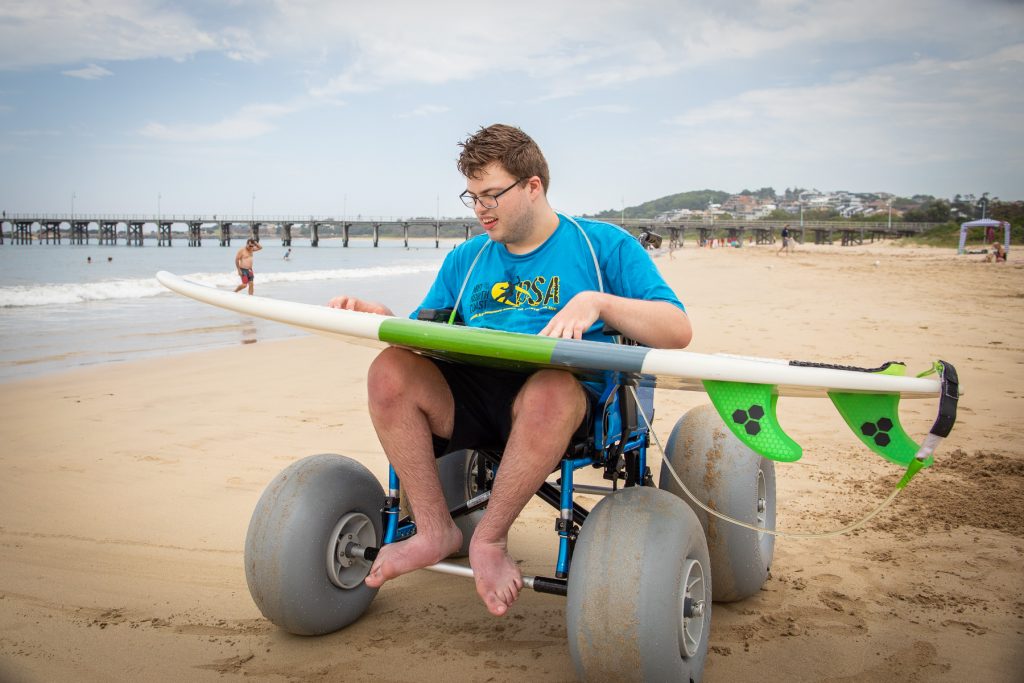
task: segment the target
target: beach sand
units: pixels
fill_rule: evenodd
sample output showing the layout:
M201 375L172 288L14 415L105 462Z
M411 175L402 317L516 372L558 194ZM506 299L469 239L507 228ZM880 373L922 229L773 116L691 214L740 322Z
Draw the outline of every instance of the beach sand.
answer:
M570 681L574 676L566 644L563 598L526 592L504 619L489 616L468 580L419 571L384 587L364 616L347 630L323 637L292 637L264 621L246 590L242 550L250 514L265 485L286 465L306 455L331 451L357 458L383 480L387 466L365 411L365 372L375 350L318 338L303 338L85 369L0 386L0 681L362 680L393 681ZM994 266L944 249L909 248L887 243L852 247L806 245L781 258L773 247L703 250L690 246L658 257L659 265L688 306L696 331L692 350L875 366L886 360L906 360L911 371L923 371L938 357L956 364L964 393L957 426L935 460L880 516L849 536L812 540L779 539L769 579L759 594L741 603L715 605L705 681L1021 681L1024 654L1024 259ZM779 412L783 426L806 450L801 462L777 465L779 528L803 531L828 530L850 523L885 498L903 472L860 447L827 400L782 399ZM525 573L552 575L555 545L552 510L531 502L512 532L510 544ZM703 393L659 392L655 427L664 439L684 410L706 401ZM937 408L933 401L905 401L901 413L908 432L918 440L929 430ZM658 473L660 457L652 450L652 470Z

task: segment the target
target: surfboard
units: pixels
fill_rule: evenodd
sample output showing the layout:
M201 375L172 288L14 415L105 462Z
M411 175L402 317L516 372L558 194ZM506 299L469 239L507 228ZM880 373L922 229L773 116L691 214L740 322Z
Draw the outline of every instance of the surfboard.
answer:
M873 369L808 362L672 350L580 340L569 340L350 311L231 292L190 281L163 270L155 276L168 289L195 300L241 314L282 323L315 333L355 342L404 347L426 355L472 364L521 369L562 368L588 378L616 372L644 386L706 392L727 426L738 438L761 455L775 460L792 461L800 458L803 450L779 426L775 408L779 396L828 397L863 444L892 462L908 466L920 449L902 428L897 410L900 399L939 398L944 384L938 376L905 376L905 364L891 361ZM941 371L941 362L927 372Z

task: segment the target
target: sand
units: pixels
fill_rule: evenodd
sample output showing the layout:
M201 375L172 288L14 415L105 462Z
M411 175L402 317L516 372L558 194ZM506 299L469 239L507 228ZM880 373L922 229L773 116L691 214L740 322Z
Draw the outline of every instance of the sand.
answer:
M336 452L353 456L383 479L387 467L365 411L365 372L375 350L317 338L301 338L86 369L0 386L0 681L174 681L189 680L570 681L574 676L566 645L563 598L527 592L504 619L489 616L467 580L419 571L384 588L361 620L342 632L314 639L287 635L262 618L246 590L242 551L248 520L262 489L285 465L311 453ZM657 257L664 274L687 304L697 333L691 350L870 365L894 358L922 371L937 357L956 363L964 392L957 426L938 454L936 467L919 475L888 510L852 535L818 540L779 539L769 579L760 593L740 603L715 605L705 681L1020 681L1024 657L1024 260L994 266L944 249L907 248L887 243L852 247L806 245L781 258L772 247L680 250ZM826 400L783 399L779 419L807 452L800 462L778 466L778 526L803 531L832 529L855 519L885 497L902 473L859 445ZM555 542L550 509L531 502L512 532L511 547L526 573L552 574ZM658 394L656 428L665 438L679 415L707 399L703 394L662 392ZM931 401L907 401L902 408L903 424L918 439L930 428L936 407Z

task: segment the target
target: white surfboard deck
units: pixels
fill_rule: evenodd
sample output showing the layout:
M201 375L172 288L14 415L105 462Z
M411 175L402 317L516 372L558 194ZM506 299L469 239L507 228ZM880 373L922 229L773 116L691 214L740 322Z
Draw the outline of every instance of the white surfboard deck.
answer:
M270 320L356 343L401 346L431 355L468 363L523 368L559 367L583 374L617 371L643 377L643 382L663 388L702 391L706 380L771 385L779 396L825 397L830 392L899 394L902 398L935 398L942 387L938 377L907 377L862 370L798 365L791 361L620 345L589 341L567 340L355 312L232 292L192 282L163 270L155 277L168 289L201 302L249 316Z

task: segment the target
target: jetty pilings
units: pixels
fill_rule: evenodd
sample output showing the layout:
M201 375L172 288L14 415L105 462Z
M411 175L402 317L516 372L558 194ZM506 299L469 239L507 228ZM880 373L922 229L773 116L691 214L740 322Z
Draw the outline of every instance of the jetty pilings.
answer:
M118 222L110 220L100 220L99 227L98 243L101 245L116 245L118 237Z
M161 247L165 246L169 247L172 246L171 231L171 222L163 221L158 221L157 226L157 231L158 241L157 246Z
M50 244L52 238L54 244L60 244L61 242L60 221L55 221L49 220L41 223L40 230L40 237L39 244L45 243Z
M339 238L343 247L351 247L353 238L368 239L374 248L381 246L381 240L388 237L401 239L403 246L409 247L415 238L424 239L433 236L435 249L440 247L441 233L469 240L481 228L472 218L441 218L359 217L355 219L308 216L241 216L96 214L9 214L0 221L0 244L56 244L89 245L93 230L100 245L116 245L123 235L125 245L142 247L147 237L159 246L171 246L174 239L186 239L190 247L202 246L202 236L217 239L219 246L230 247L232 235L260 239L262 235L280 236L282 247L292 247L297 240L309 238L311 246L318 247L322 238ZM686 237L695 236L702 246L714 235L766 244L775 243L779 231L785 223L798 241L813 237L815 244L832 244L834 239L846 245L917 235L937 225L933 223L902 223L889 225L885 222L837 221L808 221L801 225L779 221L715 220L711 221L628 219L615 221L634 236L643 231L670 236L670 244L679 248Z
M143 227L144 223L140 221L129 221L126 225L125 241L127 246L143 246L144 235L143 234Z
M14 244L31 244L32 240L31 230L32 222L28 221L14 221L14 230L12 242Z
M70 244L88 244L89 240L89 221L84 221L72 220L70 224L69 239Z

